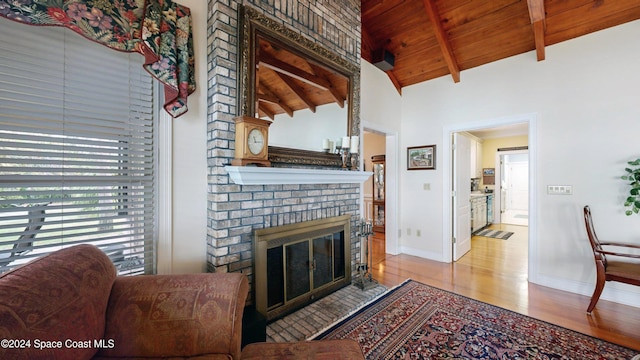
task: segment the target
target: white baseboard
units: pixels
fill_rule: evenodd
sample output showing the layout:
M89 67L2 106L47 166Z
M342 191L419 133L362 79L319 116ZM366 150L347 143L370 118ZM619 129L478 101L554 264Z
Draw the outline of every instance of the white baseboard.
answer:
M404 254L416 256L418 257L427 259L441 262L443 261L441 253L430 252L417 249L404 246L400 246L399 248L399 252L400 254Z
M626 305L640 308L640 291L634 291L639 287L634 287L630 285L622 284L607 281L600 299ZM550 276L538 274L535 278L537 280L531 282L539 285L570 292L586 296L590 298L594 289L594 284L555 278ZM585 304L585 310L588 305L588 300Z

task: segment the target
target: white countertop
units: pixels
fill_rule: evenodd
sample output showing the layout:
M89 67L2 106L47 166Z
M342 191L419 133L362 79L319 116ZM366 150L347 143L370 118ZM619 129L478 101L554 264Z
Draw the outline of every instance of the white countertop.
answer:
M493 193L475 192L472 192L470 195L471 198L478 197L482 197L486 196L493 195Z

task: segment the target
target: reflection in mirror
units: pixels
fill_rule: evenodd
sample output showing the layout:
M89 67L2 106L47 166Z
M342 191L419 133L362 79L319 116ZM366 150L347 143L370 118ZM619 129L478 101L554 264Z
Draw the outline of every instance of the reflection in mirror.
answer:
M328 139L335 146L342 137L357 134L359 108L354 104L359 98L353 86L359 82L359 68L286 27L247 7L242 7L240 18L243 22L241 26L241 59L239 67L240 86L239 101L240 114L274 120L269 131L269 143L273 146L318 151L323 151Z
M347 134L347 123L348 115L345 106L348 88L348 77L311 58L296 54L294 49L290 49L275 40L268 40L264 34L257 32L258 45L256 57L256 117L268 118L274 121L270 129L269 144L276 146L323 151L323 140L328 139L335 144L336 140Z

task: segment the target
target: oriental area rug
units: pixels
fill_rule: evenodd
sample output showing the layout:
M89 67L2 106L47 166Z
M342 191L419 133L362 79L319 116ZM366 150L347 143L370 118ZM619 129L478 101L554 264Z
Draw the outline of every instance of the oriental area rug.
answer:
M609 359L630 360L639 352L545 322L414 281L409 280L318 335L313 339L337 339L350 338L358 341L367 359L580 359Z

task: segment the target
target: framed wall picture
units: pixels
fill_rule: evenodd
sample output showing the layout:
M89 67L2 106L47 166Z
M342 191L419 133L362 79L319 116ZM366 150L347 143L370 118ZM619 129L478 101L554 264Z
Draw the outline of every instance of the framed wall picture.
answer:
M483 184L488 185L495 185L495 168L483 168Z
M435 170L436 152L436 145L427 145L423 146L407 147L407 170Z

